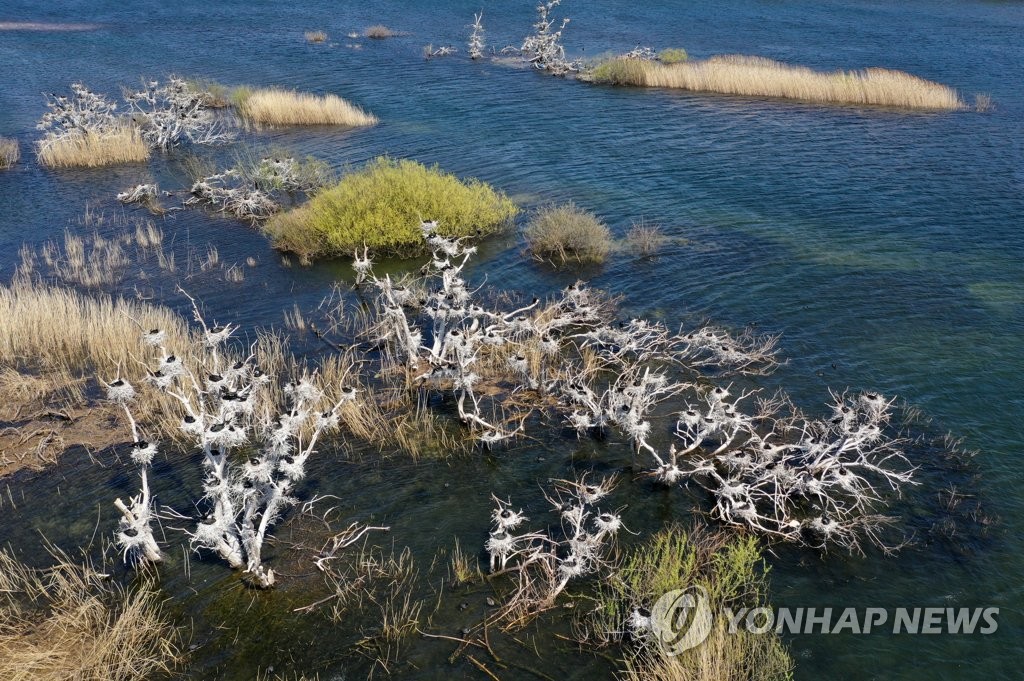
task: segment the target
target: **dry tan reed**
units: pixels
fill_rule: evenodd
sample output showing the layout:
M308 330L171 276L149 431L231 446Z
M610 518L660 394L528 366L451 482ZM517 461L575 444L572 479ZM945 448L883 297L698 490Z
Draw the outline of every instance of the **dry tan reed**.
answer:
M18 142L14 139L4 137L0 137L0 169L7 169L13 166L20 158L20 150Z
M30 570L5 551L0 551L0 677L6 681L143 681L172 671L180 659L177 633L162 615L157 593L145 584L131 591L107 584L99 574L88 565L73 565L66 555L57 553L58 564L45 571Z
M236 104L239 115L250 124L274 126L319 125L368 126L377 124L377 118L358 107L333 94L321 96L293 91L273 88L248 91L244 91L238 95Z
M383 39L393 37L399 35L399 34L388 27L384 25L379 24L368 27L364 32L364 37L374 39Z
M930 110L960 110L966 107L954 89L901 71L879 68L870 68L858 71L819 72L805 67L789 65L766 58L724 54L702 61L671 64L623 58L616 58L595 66L591 74L592 81L620 85L673 88L696 91L763 97L783 98L821 103L871 105Z
M328 38L327 33L321 30L317 30L315 31L306 31L304 35L307 42L314 43L324 43Z
M90 298L69 290L54 289L21 281L9 287L0 287L0 318L5 322L0 327L0 367L41 376L57 374L78 378L100 377L111 381L120 370L124 378L140 378L144 371L135 360L139 359L142 331L158 327L166 332L170 351L184 350L188 332L182 319L166 308L106 297ZM69 386L68 397L81 401L83 397L80 387Z
M37 159L43 165L54 168L87 167L94 167L146 161L149 157L150 150L137 129L131 126L123 126L106 132L97 133L91 131L64 137L49 138L40 142L37 152Z

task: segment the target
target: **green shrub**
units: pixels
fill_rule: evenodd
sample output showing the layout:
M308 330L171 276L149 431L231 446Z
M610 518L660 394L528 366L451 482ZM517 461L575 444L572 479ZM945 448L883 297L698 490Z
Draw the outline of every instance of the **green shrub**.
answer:
M612 244L609 229L593 214L570 202L559 206L546 206L537 211L526 230L526 238L530 251L536 258L560 265L571 261L581 263L600 263L605 260Z
M665 64L672 64L684 62L688 60L688 55L685 49L679 48L666 48L658 53L658 60Z
M615 57L597 64L588 75L591 82L618 85L625 85L640 86L645 84L646 80L645 62L638 59L630 59L622 57Z
M376 252L390 255L411 256L425 251L420 226L422 220L437 220L440 233L450 236L484 235L496 232L511 223L518 210L510 199L481 181L470 179L463 181L435 166L429 168L417 162L379 157L358 170L345 175L337 184L318 193L307 203L271 219L265 228L277 248L296 253L305 259L328 256L348 255L365 244Z

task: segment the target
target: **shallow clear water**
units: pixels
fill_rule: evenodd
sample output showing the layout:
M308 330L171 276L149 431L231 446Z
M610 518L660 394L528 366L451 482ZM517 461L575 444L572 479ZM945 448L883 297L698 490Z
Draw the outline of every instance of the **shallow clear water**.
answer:
M529 208L545 201L571 199L601 215L620 237L640 217L660 223L677 242L653 263L618 254L605 267L584 273L594 284L625 295L627 310L676 321L706 317L737 327L754 321L764 330L781 333L789 363L773 378L805 405L827 400L827 387L870 388L901 396L979 453L973 491L1002 522L992 537L956 552L928 543L892 559L782 553L772 560L772 600L779 605L922 607L947 604L1001 607L1000 629L989 637L798 636L791 640L799 677L955 679L1018 676L1021 633L1022 476L1018 462L1024 412L1024 266L1024 5L998 2L836 3L742 1L721 8L673 1L656 8L565 0L567 46L583 56L645 44L685 47L695 57L731 52L757 54L820 68L883 66L903 69L974 94L991 93L996 106L992 112L926 114L669 92L596 88L460 57L425 62L419 49L428 42L461 44L477 3L305 3L300 8L268 3L48 3L4 3L3 21L96 22L97 30L77 32L0 32L0 134L19 138L25 158L47 93L77 80L114 94L119 84L173 72L232 83L271 84L338 93L376 113L382 124L360 131L281 130L258 134L257 140L318 156L339 168L383 153L415 159L492 182ZM571 454L625 466L609 448L558 440L539 462L533 449L443 464L321 464L318 489L343 496L351 514L392 524L396 546L409 545L428 565L436 544L459 536L464 546L477 546L485 533L488 490L511 494L539 508L536 480L564 473ZM160 225L180 248L216 244L225 262L260 259L241 285L197 276L190 287L218 315L247 325L280 324L282 308L315 306L335 278L349 276L344 262L285 269L263 239L244 225L192 211L173 214ZM139 168L45 172L28 159L0 176L0 276L11 274L20 244L51 239L82 214L84 205L115 212L114 193L151 176L167 188L183 181L179 151ZM27 476L17 512L68 546L87 541L95 524L97 488L132 484L85 465L64 478ZM514 237L487 245L473 276L531 293L551 291L574 278L535 267ZM194 612L218 613L251 601L213 561L193 562ZM532 19L533 3L483 3L489 43L499 47L520 40ZM682 495L651 500L644 490L627 486L618 493L644 527L664 518L686 518L693 504ZM541 666L572 679L610 672L605 660L551 650ZM366 667L325 645L309 647L309 630L297 627L294 634L311 663L362 676ZM431 678L454 673L443 662L450 649L415 644L407 674ZM345 33L379 22L414 35L385 41L348 40ZM196 677L217 676L236 661L200 649ZM38 544L34 528L4 526L0 541ZM273 664L276 652L256 648L239 652L252 666ZM167 567L169 593L192 593L174 566ZM322 28L332 36L331 45L306 45L301 34ZM293 596L275 593L255 599L266 614ZM464 626L450 607L434 619ZM154 294L172 304L181 303L157 283ZM52 521L41 512L54 503L62 509ZM81 523L66 522L88 508Z

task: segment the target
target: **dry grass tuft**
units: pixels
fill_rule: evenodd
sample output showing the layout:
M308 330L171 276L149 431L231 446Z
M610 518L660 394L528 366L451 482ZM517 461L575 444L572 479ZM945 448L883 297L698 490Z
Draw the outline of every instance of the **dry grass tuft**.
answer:
M901 71L879 68L870 68L858 71L819 72L805 67L789 65L766 58L737 55L723 55L700 61L669 64L625 58L614 58L596 66L589 75L593 82L618 85L674 88L694 91L762 97L782 98L820 103L870 105L929 110L961 110L967 107L954 89Z
M150 149L136 127L126 125L104 132L86 132L64 137L55 137L41 142L37 151L37 158L40 163L50 168L95 167L147 161L150 155Z
M14 139L4 137L0 137L0 169L7 169L13 166L20 158L20 148L18 142Z
M328 38L328 34L320 29L315 31L306 31L304 34L306 41L310 43L324 43Z
M377 117L333 94L321 96L274 88L254 90L239 88L233 96L237 111L242 118L249 123L258 125L281 126L304 125L310 126L319 125L367 126L378 123Z
M384 25L379 24L368 27L364 32L364 37L374 39L384 39L401 35Z
M454 586L460 586L474 582L481 578L482 574L479 566L479 562L477 558L463 550L460 545L459 541L456 537L455 543L450 555L449 564L450 583Z
M609 229L594 214L570 203L543 207L534 215L526 229L525 235L529 249L535 258L552 263L557 266L569 263L594 264L604 262L610 250L612 243Z
M7 551L0 552L0 677L6 681L144 681L158 675L171 673L180 660L177 633L162 615L157 593L145 585L131 591L107 584L103 577L89 566L73 565L65 554L54 554L60 563L45 571L32 570L17 561Z

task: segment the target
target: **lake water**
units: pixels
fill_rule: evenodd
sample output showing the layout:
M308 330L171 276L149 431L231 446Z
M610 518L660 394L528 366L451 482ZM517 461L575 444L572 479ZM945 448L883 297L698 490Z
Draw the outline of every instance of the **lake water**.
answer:
M618 253L603 267L583 273L594 285L624 295L627 312L678 321L704 319L780 333L787 363L771 380L807 406L828 400L827 387L872 389L899 396L931 418L930 433L951 432L978 454L970 471L926 473L925 487L907 507L921 542L893 558L785 551L771 557L772 602L781 606L1000 607L999 630L990 636L791 636L797 678L962 679L1019 678L1024 634L1022 569L1024 491L1020 462L1024 398L1024 4L1013 2L764 2L639 4L567 0L559 11L573 18L564 36L570 53L585 56L642 45L685 47L693 58L720 53L756 54L823 69L881 66L901 69L958 88L966 99L990 93L996 107L987 113L912 113L663 91L594 87L460 56L424 61L422 45L452 43L462 48L473 13L483 7L488 43L498 48L521 41L533 19L533 2L306 2L297 7L267 2L4 2L0 20L96 24L77 31L0 31L0 134L20 139L23 161L0 176L0 277L10 277L20 245L58 237L90 207L118 213L114 194L135 183L155 178L167 189L183 184L182 151L155 157L147 166L57 173L38 168L29 152L46 93L61 91L73 80L114 95L120 84L171 73L207 77L229 84L278 85L341 95L378 115L379 126L357 131L294 129L265 132L246 138L320 157L339 169L387 152L480 178L508 192L524 207L571 199L600 215L619 237L639 218L658 223L675 241L653 262ZM340 495L351 515L392 524L395 546L411 546L424 571L438 543L482 544L491 489L539 506L537 481L564 474L570 455L601 457L604 448L564 441L547 444L543 462L531 446L444 464L380 463L319 464L316 491ZM197 634L195 678L250 678L256 666L364 676L369 663L340 649L343 633L279 614L298 601L288 590L252 595L213 560L193 561L191 583L183 577L179 561L166 567L165 588L209 621L249 606L264 628L260 641L228 649ZM217 316L251 327L281 323L283 308L313 309L335 279L351 276L346 262L286 268L260 235L241 223L186 210L160 221L168 240L185 250L215 244L224 262L260 261L239 285L199 275L189 285ZM106 533L113 524L109 499L133 482L84 463L52 475L19 477L16 510L0 532L0 542L38 546L38 529L67 547L88 542L100 507ZM472 276L525 292L548 293L571 282L576 275L549 272L523 257L521 240L514 235L486 245ZM1000 523L985 537L967 536L954 547L929 538L926 506L951 482L974 496ZM612 673L607 660L552 643L542 627L523 634L545 654L531 664L555 677L585 678ZM422 678L476 674L471 666L447 667L451 647L416 640L398 674ZM683 495L652 501L627 486L617 494L636 511L640 527L663 518L687 519L693 506ZM344 35L378 22L412 34L385 41L350 40ZM472 619L447 602L433 618L454 631ZM331 44L307 45L304 30L327 30ZM152 287L158 300L181 306L168 284ZM291 641L291 661L270 640Z

